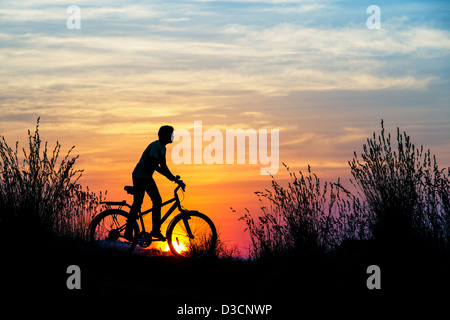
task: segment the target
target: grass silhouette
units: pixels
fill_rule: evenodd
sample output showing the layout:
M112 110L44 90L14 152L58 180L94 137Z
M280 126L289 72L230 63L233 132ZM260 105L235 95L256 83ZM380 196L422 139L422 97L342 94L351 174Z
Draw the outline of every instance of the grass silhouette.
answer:
M272 182L272 189L256 193L260 200L262 214L256 219L248 212L239 219L246 222L252 240L251 255L256 258L262 258L286 254L304 254L322 251L327 247L333 247L340 242L340 219L339 208L334 204L340 199L339 190L332 184L324 183L312 172L309 166L306 175L299 171L298 175L290 171L289 167L285 166L292 180L287 187L282 187L273 177Z
M450 244L450 208L449 204L450 188L450 180L449 169L439 169L435 156L428 150L424 153L423 146L416 148L405 131L402 135L397 127L397 149L392 148L390 133L386 138L383 120L381 126L381 132L377 137L374 133L372 138L367 139L367 144L364 145L360 161L355 151L354 157L349 164L354 179L352 183L356 188L359 196L364 199L367 205L366 217L370 224L373 235L376 239L388 241L410 241L416 239L421 239L443 248L448 248Z
M409 245L420 242L435 248L450 249L450 211L449 204L450 182L449 169L439 169L435 156L431 155L430 150L423 152L423 146L416 148L406 133L401 134L397 127L397 149L392 148L390 133L386 138L383 120L381 123L381 133L377 136L375 132L363 147L363 152L360 158L354 151L354 158L348 163L353 177L350 181L356 191L352 193L338 181L337 183L323 182L308 167L307 174L293 172L285 165L291 178L287 187L282 187L272 176L272 189L257 193L261 204L261 214L255 218L248 211L239 219L245 221L251 240L250 254L254 258L275 257L280 255L299 256L325 252L338 249L341 244L347 241L375 240L387 244Z
M0 142L0 207L2 212L0 220L0 227L6 232L10 230L23 230L35 239L48 237L69 238L87 240L88 226L92 218L97 212L97 208L102 197L102 193L98 196L88 189L84 190L78 181L83 171L74 168L78 156L71 156L72 147L58 165L58 160L61 147L58 141L52 152L49 153L47 141L42 149L42 143L39 133L39 118L34 133L28 132L28 150L22 148L23 160L20 160L18 142L16 142L14 149L9 146L2 135Z

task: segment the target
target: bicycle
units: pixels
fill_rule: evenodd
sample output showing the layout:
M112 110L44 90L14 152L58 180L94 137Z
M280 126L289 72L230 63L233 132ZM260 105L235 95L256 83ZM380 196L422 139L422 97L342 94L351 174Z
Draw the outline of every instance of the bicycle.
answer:
M178 180L178 185L174 190L174 197L160 205L163 207L173 202L173 204L161 219L161 226L176 209L180 212L169 222L166 232L166 240L173 255L179 257L188 257L199 258L208 256L213 254L217 240L217 231L211 219L204 214L197 211L189 210L182 207L178 192L181 188L184 196L185 186L183 181ZM139 211L135 224L133 224L133 236L131 241L124 238L124 233L129 213L121 208L125 207L132 208L125 200L121 202L107 201L100 203L105 205L105 210L98 214L92 221L90 225L90 240L94 247L107 248L112 248L131 253L138 246L144 248L149 247L153 241L161 241L163 240L153 238L149 233L145 231L143 216L152 211L152 208L144 211ZM134 194L134 186L125 186L124 189L129 194ZM111 208L116 205L118 208Z

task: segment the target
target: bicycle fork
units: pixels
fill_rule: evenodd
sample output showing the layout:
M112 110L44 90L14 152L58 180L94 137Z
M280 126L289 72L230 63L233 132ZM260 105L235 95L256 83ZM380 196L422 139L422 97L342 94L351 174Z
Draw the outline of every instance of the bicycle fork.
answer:
M188 221L190 218L186 212L185 211L181 211L182 215L182 219L186 229L188 235L190 239L194 239L194 237L193 235L189 224Z

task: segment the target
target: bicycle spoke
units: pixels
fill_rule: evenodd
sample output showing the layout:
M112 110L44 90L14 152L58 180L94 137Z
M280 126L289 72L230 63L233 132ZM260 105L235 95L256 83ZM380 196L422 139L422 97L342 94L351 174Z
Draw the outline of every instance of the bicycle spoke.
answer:
M216 235L214 226L212 226L206 221L207 217L203 218L203 216L198 214L198 215L193 214L187 222L194 238L190 238L186 229L186 225L183 219L179 219L176 224L172 227L170 237L173 245L173 249L177 250L175 243L177 240L181 243L184 250L183 252L177 252L179 255L196 257L201 256L213 249Z
M121 233L123 232L126 226L127 216L127 212L116 210L111 210L109 213L107 209L103 214L99 214L98 219L93 226L93 230L91 232L91 242L96 246L103 248L109 248L116 249L120 251L128 251L133 250L136 244L130 241L126 241Z

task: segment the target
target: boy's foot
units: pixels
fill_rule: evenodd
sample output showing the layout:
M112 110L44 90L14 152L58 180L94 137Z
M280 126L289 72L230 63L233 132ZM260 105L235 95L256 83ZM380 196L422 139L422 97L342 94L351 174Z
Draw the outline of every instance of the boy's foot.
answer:
M155 238L161 241L166 241L166 239L164 235L163 236L160 230L157 231L151 231L150 235Z

